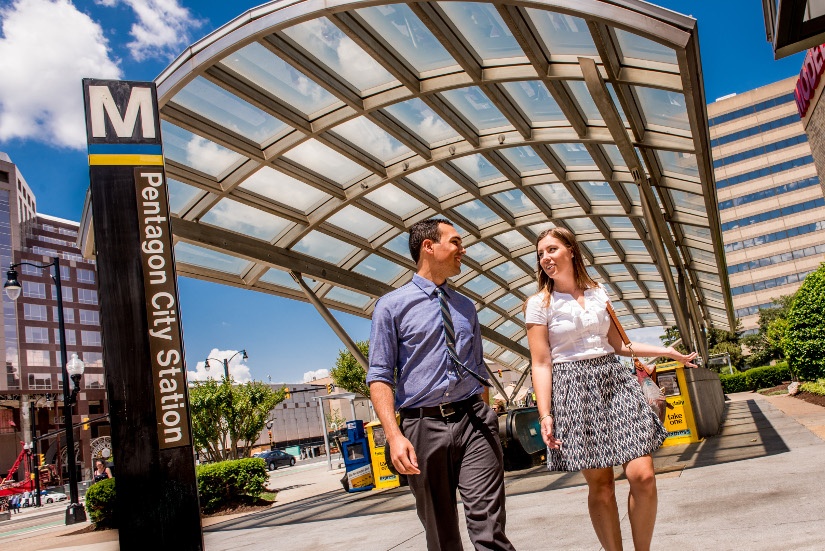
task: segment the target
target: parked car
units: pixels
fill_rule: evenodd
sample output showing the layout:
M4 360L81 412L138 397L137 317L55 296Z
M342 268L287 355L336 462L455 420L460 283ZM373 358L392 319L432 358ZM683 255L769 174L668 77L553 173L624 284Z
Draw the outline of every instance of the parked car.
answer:
M295 457L292 456L281 450L272 450L255 454L255 456L263 459L266 463L268 470L275 470L281 466L294 466L296 462Z
M41 503L45 503L48 504L66 500L68 495L60 492L48 491L45 495L41 495Z

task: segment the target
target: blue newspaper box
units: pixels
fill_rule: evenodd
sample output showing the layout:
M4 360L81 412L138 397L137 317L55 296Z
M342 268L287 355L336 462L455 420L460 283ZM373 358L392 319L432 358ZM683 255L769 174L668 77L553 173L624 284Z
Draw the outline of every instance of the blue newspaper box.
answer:
M347 422L347 439L341 441L341 451L345 465L348 484L348 491L352 492L370 490L374 487L374 479L372 471L368 440L365 435L363 421L356 420Z

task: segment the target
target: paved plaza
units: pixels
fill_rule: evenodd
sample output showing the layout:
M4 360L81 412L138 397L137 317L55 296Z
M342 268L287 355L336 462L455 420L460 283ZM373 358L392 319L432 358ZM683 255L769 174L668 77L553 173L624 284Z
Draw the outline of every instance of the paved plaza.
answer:
M825 409L785 396L767 398L753 393L731 394L721 434L697 444L664 448L655 455L660 504L653 549L722 550L820 550L825 548L825 510L821 506L825 483L821 470L825 457ZM298 548L305 549L384 551L425 550L424 533L415 513L413 500L407 488L349 494L340 489L341 470L328 471L326 462L303 464L271 473L270 486L279 490L278 501L270 510L239 516L206 519L205 540L207 551ZM508 533L519 550L597 550L601 548L590 525L586 503L587 490L581 475L551 473L540 467L507 474ZM46 510L19 514L19 518L0 524L0 545L7 549L101 551L118 550L117 535L114 531L74 535L78 527L63 527L59 516ZM616 488L621 505L626 501L629 486L620 476ZM623 513L622 524L626 549L632 548L629 522ZM471 549L468 539L464 549Z

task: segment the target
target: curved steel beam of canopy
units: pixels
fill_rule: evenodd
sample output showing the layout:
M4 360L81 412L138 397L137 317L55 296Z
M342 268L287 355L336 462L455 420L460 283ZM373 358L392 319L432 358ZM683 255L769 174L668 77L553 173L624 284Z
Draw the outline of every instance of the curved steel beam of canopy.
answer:
M415 269L406 250L406 231L414 222L437 215L455 222L468 248L465 266L453 283L476 303L483 329L485 357L523 372L528 355L521 305L535 290L535 238L553 224L576 232L591 275L604 283L626 328L677 324L687 342L695 340L701 351L704 328L731 326L732 310L716 203L695 20L637 0L550 0L527 2L412 2L348 1L323 5L310 1L272 2L249 11L192 45L157 78L179 274L306 301L309 293L322 306L368 317L378 296L407 282ZM609 100L614 116L604 116L599 106ZM288 272L302 273L305 290Z

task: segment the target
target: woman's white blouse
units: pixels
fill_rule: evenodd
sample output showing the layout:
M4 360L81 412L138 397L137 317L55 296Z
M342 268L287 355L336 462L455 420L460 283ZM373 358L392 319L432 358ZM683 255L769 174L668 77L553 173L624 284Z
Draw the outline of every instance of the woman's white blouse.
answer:
M613 349L608 342L607 335L611 322L606 306L609 300L604 288L596 287L585 290L585 305L584 309L570 294L554 292L548 306L544 306L545 293L540 293L528 299L525 312L525 324L547 325L552 363L590 359L613 353Z

